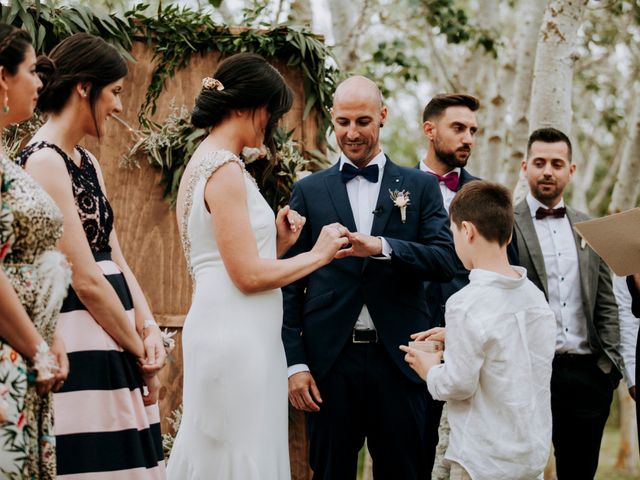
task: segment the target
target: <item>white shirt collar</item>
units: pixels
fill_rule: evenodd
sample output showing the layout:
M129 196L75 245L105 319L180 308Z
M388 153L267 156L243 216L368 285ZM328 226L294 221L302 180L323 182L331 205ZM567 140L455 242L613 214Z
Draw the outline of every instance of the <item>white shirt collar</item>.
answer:
M428 172L433 174L437 173L434 171L423 162L425 161L420 161L419 167L421 171ZM455 172L460 176L461 172L461 167L457 167L442 175L445 176L449 175Z
M373 165L378 165L380 172L380 178L383 170L386 163L386 157L382 149L380 151L366 166ZM342 153L341 153L339 161L340 161L340 170L342 170L344 164L348 163L357 168L355 164L350 160Z
M538 200L529 192L526 197L526 200L532 217L535 217L536 211L540 208L548 209L549 207L543 204ZM560 208L565 206L563 197L553 208Z

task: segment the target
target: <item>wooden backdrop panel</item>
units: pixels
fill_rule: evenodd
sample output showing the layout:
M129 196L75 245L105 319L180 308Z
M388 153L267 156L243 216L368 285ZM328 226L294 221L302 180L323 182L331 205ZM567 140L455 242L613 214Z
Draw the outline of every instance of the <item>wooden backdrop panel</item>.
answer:
M186 268L174 210L162 197L163 187L159 186L161 171L149 165L146 159L142 157L138 168L123 168L121 161L135 141L132 135L120 124L113 121L101 142L89 140L87 146L99 160L104 174L109 198L115 213L115 226L123 252L148 299L157 321L163 326L177 329L177 346L168 365L161 373L164 398L161 402L162 431L169 431L167 416L182 403L182 369L181 328L191 299L191 282ZM212 75L221 55L214 53L193 56L187 69L178 71L167 83L157 102L157 111L153 119L161 123L169 115L172 102L179 107L185 105L190 111L201 88L201 78ZM120 116L134 127L138 126L137 117L139 109L144 100L154 66L152 49L138 41L131 52L138 62L130 64L122 95L123 112ZM314 111L303 120L304 98L302 71L289 69L284 61L274 63L296 95L294 105L282 122L287 130L295 129L294 138L310 149L317 148L317 124ZM290 416L292 474L295 480L310 478L307 457L307 440L302 413L295 413Z

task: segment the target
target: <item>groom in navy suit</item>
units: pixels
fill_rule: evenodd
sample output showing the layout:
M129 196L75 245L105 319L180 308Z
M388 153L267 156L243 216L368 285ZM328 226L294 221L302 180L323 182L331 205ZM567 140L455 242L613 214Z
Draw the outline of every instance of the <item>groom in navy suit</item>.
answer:
M456 263L448 221L436 179L415 169L399 167L383 154L379 142L379 131L386 119L387 112L376 84L363 77L351 77L339 85L334 96L332 119L342 156L335 166L307 177L294 186L290 206L308 219L299 239L286 256L310 250L324 225L338 222L348 229L350 246L339 253L333 262L283 289L284 303L283 338L289 369L289 398L294 407L309 412L310 462L316 480L355 480L358 454L366 439L373 461L373 472L376 479L426 479L432 469L424 455L427 450L425 431L428 393L425 383L408 367L398 346L407 343L410 334L428 328L429 310L424 293L424 281L449 281L453 275ZM409 196L410 203L402 208L402 193Z

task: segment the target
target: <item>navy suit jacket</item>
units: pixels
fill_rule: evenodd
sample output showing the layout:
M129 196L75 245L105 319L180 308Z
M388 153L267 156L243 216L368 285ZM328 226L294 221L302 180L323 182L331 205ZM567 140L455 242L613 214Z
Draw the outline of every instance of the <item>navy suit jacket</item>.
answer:
M336 260L283 289L284 311L282 336L289 365L306 363L317 380L323 379L346 344L351 341L352 331L363 306L367 306L377 330L379 338L393 360L408 378L418 383L422 381L404 361L398 346L407 343L409 335L427 328L429 312L424 294L424 281L448 281L453 277L456 257L446 214L436 180L414 169L401 167L386 159L371 235L384 237L392 248L391 260L352 257ZM303 179L294 185L290 206L308 219L298 240L284 257L289 257L311 249L324 225L339 222L351 231L357 231L345 184L341 180L338 164ZM402 223L399 209L393 205L389 190L406 190L411 194L406 213L406 223Z
M437 283L429 282L426 286L426 296L430 311L431 322L429 328L445 326L445 304L450 297L469 283L469 271L465 269L461 262L456 255L456 270L453 278L450 282L442 283ZM519 265L519 259L515 227L512 235L512 239L507 248L507 254L511 265ZM472 175L463 168L461 168L457 192L467 183L480 179ZM417 167L419 170L419 163Z

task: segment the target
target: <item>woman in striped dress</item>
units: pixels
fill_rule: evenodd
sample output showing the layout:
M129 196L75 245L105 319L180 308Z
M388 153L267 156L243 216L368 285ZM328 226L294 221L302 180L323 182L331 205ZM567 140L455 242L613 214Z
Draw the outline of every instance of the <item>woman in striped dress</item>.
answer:
M117 51L100 38L81 33L67 38L52 50L48 60L39 58L38 67L45 83L37 105L48 118L19 157L19 161L53 198L64 214L64 231L59 246L72 265L72 287L64 302L57 329L64 340L69 357L70 373L60 392L54 395L54 406L58 478L89 479L164 479L164 470L157 401L158 380L155 375L164 362L165 354L160 333L141 289L122 254L113 225L113 212L106 197L101 170L96 158L78 144L85 135L100 137L110 114L121 112L120 96L127 65Z

